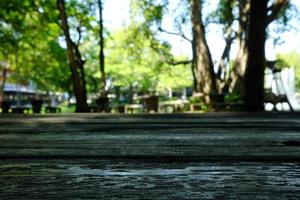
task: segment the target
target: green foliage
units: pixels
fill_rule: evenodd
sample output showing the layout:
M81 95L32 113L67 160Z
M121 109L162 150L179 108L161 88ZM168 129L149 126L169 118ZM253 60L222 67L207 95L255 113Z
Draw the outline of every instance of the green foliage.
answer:
M146 79L148 83L144 83L147 87L158 90L163 90L167 88L177 88L188 87L192 85L192 79L190 66L186 65L168 65L167 62L176 60L171 54L171 45L159 39L159 34L162 29L162 23L163 19L166 14L174 14L170 12L177 12L172 16L174 18L175 25L180 33L183 25L189 21L189 10L187 1L172 1L172 4L176 6L170 10L170 2L167 0L131 0L131 18L134 24L138 24L138 31L132 35L138 34L142 35L141 42L146 40L150 43L145 44L151 53L147 57L145 51L145 58L141 58L145 62L150 55L152 59L145 65L156 66L148 78ZM185 57L180 60L189 60Z
M183 87L191 85L190 76L191 78L190 70L185 66L172 66L165 64L170 54L170 46L144 34L143 33L138 25L133 25L133 24L112 36L113 40L109 40L107 48L108 49L107 62L107 72L112 79L115 85L126 86L132 85L137 87L138 90L143 91L152 91L165 89L167 87Z
M5 60L9 62L12 73L8 81L16 83L28 84L32 80L38 87L40 89L48 91L50 90L59 91L70 91L70 72L66 59L66 51L60 46L58 38L60 34L60 29L57 24L57 19L54 15L58 14L52 9L55 8L55 1L42 1L26 0L24 1L11 1L7 2L5 11L0 10L4 17L0 19L0 29L5 29L4 32L9 34L0 35L0 40L4 40L0 48L0 60ZM51 10L51 15L45 12Z
M30 7L25 7L25 6L28 1L22 1L20 6L17 0L12 1L6 0L0 2L0 41L1 43L0 50L2 57L8 55L10 51L14 50L17 45L18 41L20 40L21 36L20 32L23 30L23 26L22 26L24 19L23 15L28 11Z
M74 38L73 40L75 41L79 40L78 31L85 33L87 30L91 30L96 27L95 26L96 22L94 10L95 10L94 6L94 1L92 0L79 1L77 0L69 0L68 2L67 0L66 8L68 16L68 22L71 30L70 31Z
M61 113L74 113L76 109L76 108L75 104L69 104L66 102L64 102L59 105L57 106L61 108Z
M26 0L22 1L14 0L7 1L5 0L0 2L1 9L0 12L0 39L1 43L0 50L0 60L5 60L9 62L12 70L12 74L9 78L8 82L17 82L25 84L32 80L37 85L39 89L45 90L64 91L71 92L70 68L67 59L66 49L61 41L62 33L59 24L58 12L56 6L56 0L47 1L45 0ZM80 1L72 0L67 2L67 11L70 17L70 22L71 34L76 42L87 37L85 33L87 29L93 29L92 25L95 20L92 14L92 0L86 1ZM90 78L87 82L91 83Z
M155 0L131 0L131 18L134 22L137 19L141 19L141 21L147 24L147 26L151 26L153 23L160 24L163 18L163 16L166 10L166 6L168 5L168 0L159 0L161 1ZM143 16L143 19L138 17Z
M235 103L241 101L242 99L240 95L241 94L235 93L229 93L231 94L227 94L224 98L224 99L226 103Z
M208 16L206 20L206 21L211 22L215 22L224 25L225 29L229 26L231 26L234 21L238 18L238 13L234 10L236 10L238 5L238 1L236 0L219 0L219 2L218 6L216 10L211 12Z

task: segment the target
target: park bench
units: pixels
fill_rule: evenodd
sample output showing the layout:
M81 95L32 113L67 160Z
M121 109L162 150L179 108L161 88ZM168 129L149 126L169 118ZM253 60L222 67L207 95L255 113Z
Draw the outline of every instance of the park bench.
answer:
M281 104L283 110L283 106L282 104L284 103L288 104L290 111L292 111L293 112L294 110L286 94L276 94L271 91L267 90L265 90L264 102L267 103L271 103L273 106L273 111L278 112L277 105L280 104Z
M151 111L154 112L158 112L159 101L159 97L157 96L151 96L151 95L149 96L147 95L142 97L143 105L145 112L150 113Z
M126 104L124 108L125 112L125 113L129 114L130 113L132 114L138 112L136 113L140 113L144 111L144 107L143 104Z
M1 103L1 107L2 113L9 113L10 108L11 106L11 102L9 101L2 101Z
M286 92L285 87L283 83L281 72L281 71L282 70L275 66L277 61L268 61L267 63L267 67L265 75L265 83L264 102L267 103L271 103L273 106L273 111L277 112L278 110L276 105L281 104L283 111L283 104L286 103L289 107L290 111L294 112L294 110L290 102Z
M150 96L146 95L144 96L139 96L135 97L134 102L127 104L124 106L125 113L140 113L147 112L145 113L156 112L157 114L158 110L159 96Z
M30 108L25 106L12 106L11 108L11 112L15 114L21 114L25 113L28 114L30 110Z
M189 105L190 105L188 101L186 99L186 101L179 99L178 100L174 100L163 102L162 101L159 105L159 110L162 112L167 113L171 111L172 113L181 112L187 110L188 110Z

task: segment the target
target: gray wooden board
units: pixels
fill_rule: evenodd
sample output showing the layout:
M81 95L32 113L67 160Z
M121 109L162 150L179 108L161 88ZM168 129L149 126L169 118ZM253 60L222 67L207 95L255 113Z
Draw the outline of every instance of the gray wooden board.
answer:
M214 129L198 130L191 129L147 130L132 130L122 130L111 132L60 132L54 133L48 132L40 134L31 133L21 134L12 133L0 134L0 158L23 157L120 157L171 157L186 157L193 156L205 159L222 159L222 157L232 157L235 159L265 158L270 159L293 159L300 160L300 147L297 145L300 140L300 134L297 132L283 132L268 130L261 131L257 130L218 130Z
M0 126L0 158L11 158L32 157L36 158L51 157L123 157L195 157L204 160L229 158L239 160L268 159L279 160L300 160L300 121L297 114L283 114L277 115L264 113L247 115L246 113L237 114L219 113L220 114L196 115L119 115L94 114L90 115L85 114L63 115L22 115L18 115L5 117L1 115Z
M34 114L34 115L0 114L0 123L15 123L15 124L20 122L25 123L33 123L37 122L46 123L76 122L91 123L122 122L127 122L158 123L167 122L180 123L185 122L189 123L194 122L205 122L203 123L212 122L249 122L247 121L256 122L268 122L272 121L279 122L288 122L299 123L300 113L280 113L276 114L272 113L219 113L197 114L133 114L129 115L119 114L83 114L73 113L71 114Z
M300 113L282 113L277 115L270 113L219 113L202 115L197 114L157 115L118 115L96 114L30 115L0 115L0 199L9 199L13 198L26 199L55 199L59 198L72 199L92 198L101 199L253 199L300 199Z
M71 160L65 159L43 160L2 160L0 167L0 199L128 199L132 200L137 199L253 199L296 199L300 199L300 163L266 162L162 162L158 160L116 159L83 159Z

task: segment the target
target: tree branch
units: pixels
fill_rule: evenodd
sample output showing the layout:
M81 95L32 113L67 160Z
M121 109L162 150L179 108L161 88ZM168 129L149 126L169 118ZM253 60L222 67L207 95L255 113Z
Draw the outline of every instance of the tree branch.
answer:
M181 61L166 61L167 64L173 65L176 66L174 65L179 65L183 64L184 65L191 64L192 62L192 60L185 60Z
M171 32L163 29L161 28L159 28L159 31L169 34L174 35L181 37L186 40L190 42L192 42L192 40L187 37L182 33Z
M78 44L79 44L81 40L82 36L81 26L79 24L76 28L78 35L77 45Z
M267 25L268 25L274 21L274 20L278 18L279 15L283 8L284 8L289 4L289 0L276 0L268 9L268 11L271 11L271 13L272 14L268 15L267 20Z

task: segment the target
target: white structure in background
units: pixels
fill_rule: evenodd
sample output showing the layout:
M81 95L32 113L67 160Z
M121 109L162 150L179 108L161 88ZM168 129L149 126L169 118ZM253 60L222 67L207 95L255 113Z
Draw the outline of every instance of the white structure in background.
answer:
M286 93L287 96L292 106L295 111L299 111L300 109L300 105L299 96L296 92L295 76L295 72L294 68L284 68L281 73L283 85L285 89Z
M265 72L265 88L271 88L272 92L277 95L286 95L294 110L296 111L300 110L300 103L295 90L295 73L294 68L285 68L275 74L272 73L272 70L267 68ZM278 111L289 111L290 109L287 103L278 103L276 107ZM265 109L269 111L273 109L273 105L269 103L265 104Z
M4 87L4 91L12 92L16 92L17 94L17 92L30 93L36 93L37 91L35 86L30 84L31 85L26 86L17 84L14 84L6 83Z

